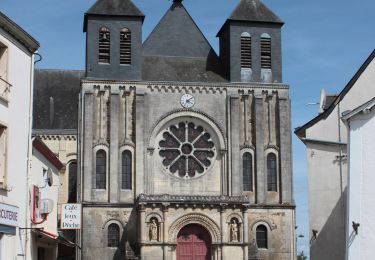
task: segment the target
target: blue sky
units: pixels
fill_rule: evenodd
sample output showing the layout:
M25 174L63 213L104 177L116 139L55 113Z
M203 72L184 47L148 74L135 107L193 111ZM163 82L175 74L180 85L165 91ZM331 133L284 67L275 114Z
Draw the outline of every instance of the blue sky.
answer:
M375 0L369 0L309 0L262 0L265 4L281 17L285 24L283 28L283 53L284 83L291 85L292 111L292 124L294 128L303 124L316 115L318 110L318 106L306 106L307 103L319 101L320 90L324 88L330 93L339 93L375 47L375 17L373 13L375 9ZM0 10L10 17L38 40L41 44L40 52L44 59L37 67L42 68L84 69L85 37L82 31L83 14L96 0L0 0ZM218 40L214 37L239 0L185 0L184 4L214 48L218 51ZM293 158L295 197L297 205L297 234L304 234L304 238L299 238L298 245L299 251L303 250L308 253L308 218L307 195L306 156L304 145L293 136ZM145 13L146 19L143 28L143 37L144 41L171 4L171 0L134 0L135 4Z

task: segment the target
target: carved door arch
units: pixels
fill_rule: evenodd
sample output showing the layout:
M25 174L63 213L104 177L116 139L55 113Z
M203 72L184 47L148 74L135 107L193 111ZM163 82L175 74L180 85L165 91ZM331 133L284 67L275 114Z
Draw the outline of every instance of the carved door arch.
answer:
M210 235L208 231L203 227L199 225L195 224L189 224L181 229L178 234L177 239L177 260L211 260L211 244L212 244Z

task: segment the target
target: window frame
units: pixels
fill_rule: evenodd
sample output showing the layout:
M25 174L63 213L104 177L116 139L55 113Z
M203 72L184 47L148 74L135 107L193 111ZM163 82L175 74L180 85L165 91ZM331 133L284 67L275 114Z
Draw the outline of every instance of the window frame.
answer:
M256 226L255 231L255 236L258 249L262 249L265 250L269 248L269 230L266 225L262 224L260 224ZM265 236L261 238L259 237L260 231L263 233L261 234L265 234ZM260 244L259 241L265 242L260 247L259 243ZM261 228L263 230L257 231ZM266 246L263 246L264 245Z
M77 197L78 185L78 165L77 160L70 160L68 164L68 203L77 203L78 195ZM75 188L76 192L75 196L75 200L71 200L70 194L71 182L71 168L70 168L72 164L74 164L76 165L76 169L75 176L76 177L75 182Z
M129 149L123 149L121 153L121 189L124 190L132 190L133 188L133 166L134 168L133 152ZM126 171L126 167L124 172L124 167L126 164L124 165L124 155L125 157L127 153L128 154L130 155L130 171L127 175ZM127 183L126 181L126 176L130 176L130 177ZM126 184L130 185L130 187L128 186L126 186ZM129 167L127 167L127 170L129 170Z
M0 174L2 174L2 178L0 178L0 182L2 180L0 183L0 189L6 189L7 185L7 176L8 170L7 172L8 162L8 136L9 136L8 132L9 130L7 125L0 122L0 145L3 149L4 151L3 158L3 166L1 166L0 170ZM1 158L0 161L1 163ZM1 152L1 148L0 150Z
M98 64L105 65L110 65L111 63L111 30L106 26L102 26L99 28L98 35ZM106 43L108 50L108 58L107 56L108 61L101 61L105 58L102 57L103 55L101 51L102 49L103 51L103 47L100 45L104 43ZM109 34L107 43L103 41L102 36L102 34L106 34L105 33ZM101 42L102 41L104 42Z
M130 66L132 63L132 33L130 29L130 28L125 27L120 30L120 41L119 47L120 45L119 54L120 52L119 60L119 64L123 66ZM130 39L129 41L121 39L123 38L122 35L128 33ZM125 46L122 45L126 45L129 44L128 48ZM127 55L126 51L130 52ZM123 62L122 61L123 59L127 61Z
M243 192L254 192L255 176L255 168L254 151L252 150L247 149L242 152L242 162L241 166L242 172L242 177L243 189L242 187ZM248 154L249 154L251 159L251 163L250 182L250 189L248 190L245 189L245 180L244 182L245 176L245 164L244 166L245 160L245 155Z
M118 248L120 244L121 238L121 230L120 226L116 223L110 223L107 228L107 247L110 248ZM116 227L116 230L112 230L111 227ZM116 234L112 233L110 232L116 232Z
M261 35L260 42L260 49L261 65L261 69L272 70L272 39L270 35L266 33L264 33ZM265 44L267 45L265 49Z
M243 32L241 35L240 42L240 59L241 69L252 69L252 39L251 34L247 32ZM246 47L249 48L249 52L244 52L247 51L243 48L245 44L245 39L249 41L249 45ZM247 54L248 58L247 56L243 54Z
M278 153L277 153L273 151L268 151L270 152L266 153L266 162L267 182L267 191L270 192L278 192L279 188L278 190L279 177L278 179L279 172L278 161ZM270 156L274 156L275 162L275 166L274 168L270 168L270 162L269 160ZM274 170L274 172L270 172L270 170ZM271 181L272 178L272 183Z
M98 148L95 152L94 154L95 156L95 189L98 190L106 190L107 188L108 169L108 152L107 150L102 148ZM99 152L100 152L103 151L105 156L104 161L105 162L104 169L105 169L104 176L105 176L104 181L104 188L101 187L103 186L98 187L98 178L97 178L99 173L98 172L98 162L97 164L98 157L97 157Z

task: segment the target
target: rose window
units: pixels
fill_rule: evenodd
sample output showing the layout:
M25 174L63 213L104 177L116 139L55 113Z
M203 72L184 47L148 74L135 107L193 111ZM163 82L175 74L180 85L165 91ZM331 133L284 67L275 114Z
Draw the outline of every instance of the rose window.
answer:
M191 178L197 177L203 174L211 165L215 156L215 149L213 140L211 139L211 135L201 126L197 126L191 122L181 122L176 125L170 126L162 135L162 139L159 143L159 155L163 158L162 163L165 168L170 171L173 175L188 179Z

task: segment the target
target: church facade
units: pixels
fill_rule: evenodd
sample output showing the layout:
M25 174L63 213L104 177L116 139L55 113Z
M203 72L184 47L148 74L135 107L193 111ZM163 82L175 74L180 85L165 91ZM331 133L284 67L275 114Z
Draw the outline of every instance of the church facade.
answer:
M78 199L82 204L82 229L77 242L82 246L81 259L141 259L145 260L236 259L288 260L296 258L295 237L295 206L293 198L291 158L291 132L289 87L282 83L281 20L258 0L241 0L219 31L220 53L217 55L180 1L176 0L146 40L142 43L142 26L145 15L129 0L99 0L85 13L84 28L87 38L86 69L81 79L78 114Z

